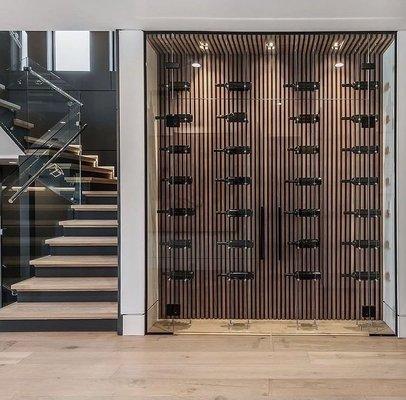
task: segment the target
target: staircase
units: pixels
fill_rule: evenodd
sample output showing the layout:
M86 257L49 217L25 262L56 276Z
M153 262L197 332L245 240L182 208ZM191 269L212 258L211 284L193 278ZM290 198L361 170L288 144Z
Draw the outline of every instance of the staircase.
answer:
M7 85L0 85L0 133L12 139L20 152L18 159L19 167L9 179L1 183L1 227L12 233L7 238L3 237L1 250L6 249L8 263L4 263L4 252L0 252L2 259L2 271L12 272L5 286L2 278L3 289L7 291L7 302L10 302L10 290L13 297L12 303L0 308L0 331L116 331L118 311L117 182L114 167L99 165L98 155L82 154L82 148L77 139L82 133L80 111L82 105L73 91L65 92L60 85L66 85L60 78L32 63L34 69L13 71ZM36 235L37 212L40 208L41 217L51 223L49 232L56 231L57 235L45 239ZM32 100L32 104L21 105L7 96L7 88L15 89L14 98L18 98L23 89L31 94L22 97ZM49 128L39 133L33 123L23 120L28 118L26 110L44 125L49 117ZM45 203L38 205L38 197L30 198L29 191L45 193ZM41 95L37 86L38 82L50 90ZM27 251L42 256L21 257ZM44 251L38 252L37 241L42 241ZM56 212L66 217L58 221L52 211ZM28 243L22 232L27 232L28 225ZM53 102L59 106L63 109L53 109ZM22 87L19 79L22 73L24 78ZM31 178L36 180L31 184Z
M59 221L61 236L46 239L44 244L47 248L48 255L30 260L30 265L35 266L35 276L11 285L11 289L16 296L17 301L0 309L0 330L7 331L63 331L67 330L78 331L100 330L107 331L117 331L117 272L118 268L117 245L117 182L113 167L98 166L98 155L79 155L81 149L75 146L59 156L58 164L64 171L79 168L79 156L83 164L81 168L82 172L81 181L83 203L70 205L72 218Z

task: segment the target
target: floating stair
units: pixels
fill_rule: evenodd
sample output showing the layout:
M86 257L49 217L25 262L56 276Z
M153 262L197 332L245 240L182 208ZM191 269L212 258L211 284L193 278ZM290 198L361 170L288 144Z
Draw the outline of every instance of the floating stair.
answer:
M45 240L44 245L48 255L32 259L29 264L35 268L35 276L11 285L12 293L16 295L18 301L0 309L0 331L115 331L117 327L118 266L117 245L117 181L113 167L99 165L98 155L80 155L81 149L77 146L71 146L58 159L63 170L79 171L79 161L81 161L81 178L69 177L64 179L70 183L81 183L83 204L75 204L70 207L72 219L64 219L59 221L60 236L52 237ZM52 155L56 153L56 149L44 149L43 152ZM35 143L37 139L26 137L28 142ZM47 204L48 209L52 204Z

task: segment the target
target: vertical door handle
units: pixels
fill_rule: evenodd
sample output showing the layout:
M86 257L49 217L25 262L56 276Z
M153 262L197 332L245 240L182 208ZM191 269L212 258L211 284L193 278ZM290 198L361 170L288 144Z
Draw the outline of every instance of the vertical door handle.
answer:
M264 261L265 257L265 211L263 206L260 207L259 219L260 217L259 226L259 259Z
M277 243L278 249L277 253L278 255L278 261L281 261L282 257L282 247L283 243L282 232L282 209L279 205L278 210L278 245Z

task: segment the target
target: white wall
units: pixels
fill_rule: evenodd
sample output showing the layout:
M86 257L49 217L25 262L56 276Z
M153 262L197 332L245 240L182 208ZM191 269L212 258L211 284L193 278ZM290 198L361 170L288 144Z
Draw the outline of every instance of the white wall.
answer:
M120 300L120 311L123 316L123 334L144 335L145 295L145 171L144 164L145 160L144 131L144 46L143 31L120 31L119 36L119 88L120 126L119 149L120 153L119 168L120 228L119 238L120 244L120 287L121 291Z
M16 159L19 155L23 155L24 154L21 150L16 144L0 126L0 163L2 159L3 160L12 160Z
M269 31L310 30L395 30L406 29L406 0L401 0L248 0L206 0L202 1L192 0L121 0L117 1L105 0L71 0L67 1L55 0L0 0L0 28L5 30L95 30L130 29L157 30L263 30Z
M406 77L405 73L406 69L406 31L398 32L398 49L397 58L398 62L397 69L397 85L398 89L397 106L397 201L397 248L398 252L397 257L398 295L398 329L399 337L406 337L406 208L405 204L406 200L406 133Z

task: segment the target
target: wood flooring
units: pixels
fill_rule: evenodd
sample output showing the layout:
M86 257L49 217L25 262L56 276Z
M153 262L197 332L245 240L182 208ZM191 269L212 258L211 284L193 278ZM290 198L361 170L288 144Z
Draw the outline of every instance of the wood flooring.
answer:
M406 340L385 337L238 336L191 335L173 336L121 337L111 333L0 333L0 399L5 400L203 400L373 400L397 400L406 399Z

